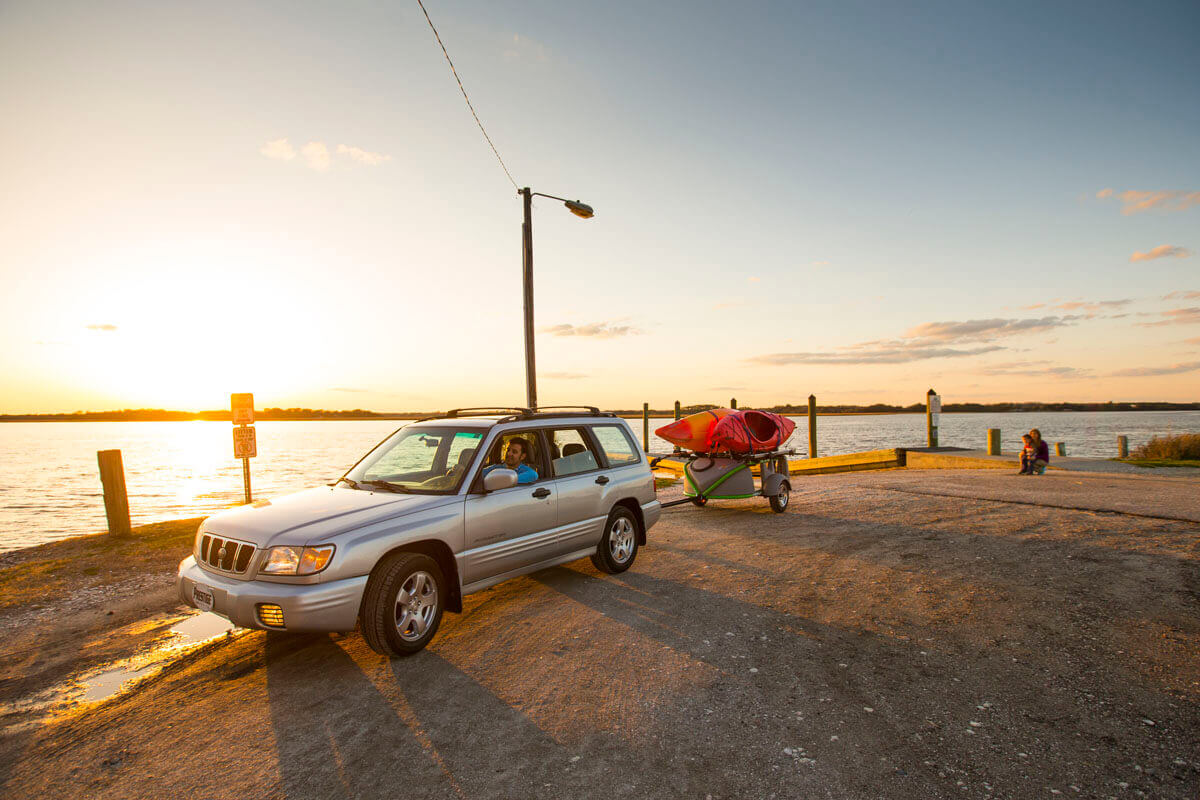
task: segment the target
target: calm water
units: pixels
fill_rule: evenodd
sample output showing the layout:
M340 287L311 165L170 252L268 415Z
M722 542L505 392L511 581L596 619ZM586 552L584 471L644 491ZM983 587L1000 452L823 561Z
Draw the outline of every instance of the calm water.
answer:
M79 534L103 531L106 525L95 452L105 449L122 449L133 524L204 515L242 501L241 462L233 459L231 425L223 422L94 422L90 423L0 423L0 552ZM1005 451L1016 450L1022 432L1038 426L1047 442L1065 441L1070 455L1115 457L1117 434L1128 434L1131 448L1158 434L1200 432L1200 411L1166 412L943 414L940 432L941 445L984 448L987 427L1001 428ZM266 497L332 481L399 425L397 421L316 421L312 422L261 422L256 425L259 457L251 460L253 496ZM818 455L829 455L893 447L909 447L925 445L924 415L819 417ZM807 419L798 416L796 432L788 446L807 452ZM668 443L652 438L651 451L668 452ZM637 436L641 436L641 419L629 420ZM670 420L651 420L651 431Z

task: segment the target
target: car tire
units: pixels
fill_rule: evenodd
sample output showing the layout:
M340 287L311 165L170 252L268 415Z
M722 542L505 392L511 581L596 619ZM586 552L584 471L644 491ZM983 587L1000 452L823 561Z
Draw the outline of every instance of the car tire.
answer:
M591 559L594 566L601 571L611 574L617 574L625 571L631 566L637 554L639 528L637 520L631 511L623 506L616 506L610 514L605 524L604 533Z
M769 497L770 508L777 513L783 513L787 508L790 498L790 483L784 480L780 485L778 494Z
M421 553L400 552L389 555L378 564L369 577L360 614L360 625L364 639L374 652L393 658L415 654L425 647L436 633L445 607L446 591L444 579L436 561Z

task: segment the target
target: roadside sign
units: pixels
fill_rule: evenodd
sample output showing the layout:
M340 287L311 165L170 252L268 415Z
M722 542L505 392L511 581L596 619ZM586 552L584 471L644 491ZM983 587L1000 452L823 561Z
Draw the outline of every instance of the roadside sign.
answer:
M231 398L232 420L233 424L252 424L254 421L254 402L252 393L232 393Z
M933 395L929 397L929 409L932 419L933 426L938 427L940 426L940 416L942 403L940 395Z
M256 435L255 428L251 426L233 428L234 454L235 458L243 459L256 457Z

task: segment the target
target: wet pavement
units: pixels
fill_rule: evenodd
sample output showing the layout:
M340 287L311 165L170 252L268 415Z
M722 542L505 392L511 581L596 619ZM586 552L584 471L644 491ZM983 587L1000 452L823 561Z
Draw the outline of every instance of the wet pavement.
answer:
M135 690L141 680L151 677L189 653L220 639L233 637L246 631L237 628L229 621L214 614L193 611L186 613L149 617L141 624L128 627L124 633L134 635L170 624L169 630L129 657L96 667L31 696L0 703L0 735L40 725L56 717L76 710L83 706L104 702L118 695Z

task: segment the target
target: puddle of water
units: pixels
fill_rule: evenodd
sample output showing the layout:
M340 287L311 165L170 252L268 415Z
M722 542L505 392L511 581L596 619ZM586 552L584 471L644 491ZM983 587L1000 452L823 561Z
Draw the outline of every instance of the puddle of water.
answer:
M86 703L100 702L113 696L142 678L159 670L182 653L235 630L233 623L215 614L201 612L184 619L170 628L167 636L154 644L150 650L117 666L84 675L77 682L84 690L77 700Z
M130 689L140 680L156 673L184 654L220 637L237 635L245 630L237 628L228 620L208 612L192 612L171 626L167 633L138 655L96 669L32 696L0 704L0 719L17 716L21 721L2 727L0 731L9 732L41 723L52 716L78 705L99 703ZM139 624L135 630L147 631L163 625L170 618L156 617ZM32 713L40 714L34 720L27 716Z

